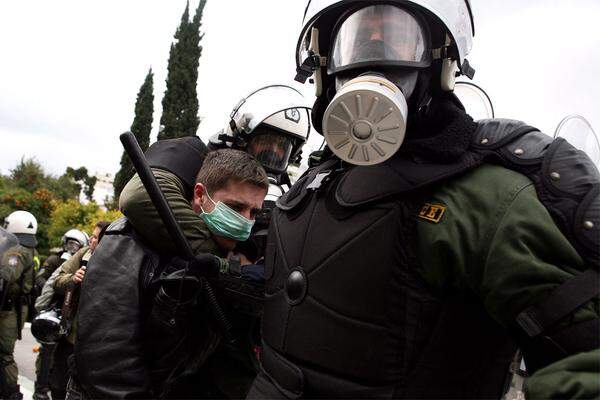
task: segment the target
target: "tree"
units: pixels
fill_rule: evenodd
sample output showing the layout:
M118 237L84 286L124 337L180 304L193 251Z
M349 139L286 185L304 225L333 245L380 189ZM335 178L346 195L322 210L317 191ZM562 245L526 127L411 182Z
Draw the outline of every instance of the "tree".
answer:
M81 167L77 169L73 169L72 167L67 167L65 175L72 178L74 182L82 182L84 186L78 184L80 191L82 190L88 201L93 201L93 194L95 189L95 185L97 182L97 178L94 176L89 176L87 168Z
M32 190L28 190L11 186L11 188L0 190L0 220L4 221L4 218L14 211L21 210L25 210L33 214L36 218L38 222L38 231L37 235L38 245L38 251L42 254L47 254L48 248L48 242L47 229L49 224L50 216L53 210L55 198L54 194L46 188L39 188Z
M144 151L149 147L153 116L153 103L154 99L153 90L153 73L151 68L147 74L145 79L138 93L135 108L135 116L131 127L131 131ZM117 200L124 187L134 174L133 166L129 157L124 150L121 160L121 168L117 173L113 184L114 190L114 199Z
M84 192L89 198L93 193L95 182L95 177L89 177L86 168L82 167L77 169L69 168L62 176L58 177L46 174L42 166L34 159L27 159L23 158L8 176L0 176L0 222L13 211L24 210L31 212L38 221L38 250L41 255L48 255L50 243L48 232L55 206L60 203L68 201L79 204L79 197L82 187L76 180L82 181L84 186Z
M28 159L22 158L15 168L11 170L8 178L4 184L5 188L22 189L31 192L41 188L49 190L54 196L63 200L74 198L78 198L81 188L74 178L73 174L68 171L74 169L68 167L65 174L57 178L45 173L41 164L32 158ZM87 169L83 168L83 169L87 177Z
M189 22L189 1L182 16L180 24L174 36L175 42L171 45L168 66L168 73L166 81L167 88L162 101L163 111L160 122L161 128L158 136L158 140L195 135L199 125L198 110L197 84L199 60L203 49L199 44L203 36L200 34L201 20L206 0L200 0L193 19Z
M121 213L115 210L105 211L100 208L96 203L92 202L84 205L75 200L69 200L64 202L58 201L54 203L50 223L47 229L48 240L49 246L59 246L61 243L61 239L65 232L71 229L78 229L91 234L96 223L102 220L111 222L121 217Z

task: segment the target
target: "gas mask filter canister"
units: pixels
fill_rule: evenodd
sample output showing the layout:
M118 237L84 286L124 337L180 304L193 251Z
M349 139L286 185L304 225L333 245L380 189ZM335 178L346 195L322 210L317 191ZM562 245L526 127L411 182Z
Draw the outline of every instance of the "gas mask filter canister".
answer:
M382 76L372 75L363 75L349 81L341 87L325 111L323 118L323 134L332 152L341 159L352 164L365 166L378 164L384 162L396 153L402 145L405 136L408 112L407 100L401 90L393 83Z

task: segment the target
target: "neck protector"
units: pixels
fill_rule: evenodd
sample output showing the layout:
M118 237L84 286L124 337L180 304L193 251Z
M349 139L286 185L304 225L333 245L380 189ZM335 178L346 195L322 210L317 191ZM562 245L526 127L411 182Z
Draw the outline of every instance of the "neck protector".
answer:
M416 117L409 122L407 133L407 138L399 153L429 160L433 160L439 163L448 163L456 160L464 154L468 148L471 138L478 126L451 94L445 94L434 98L426 115Z

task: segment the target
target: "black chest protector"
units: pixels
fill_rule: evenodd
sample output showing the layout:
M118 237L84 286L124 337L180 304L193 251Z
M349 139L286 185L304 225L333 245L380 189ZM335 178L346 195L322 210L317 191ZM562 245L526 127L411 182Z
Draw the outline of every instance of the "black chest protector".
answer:
M453 164L434 164L398 157L383 164L336 171L337 160L328 161L310 171L280 200L274 213L267 246L266 275L267 281L263 328L263 373L256 381L249 397L329 398L499 398L505 388L507 371L516 347L505 330L487 315L477 299L468 293L442 298L434 294L415 272L418 262L414 245L414 206L428 189L487 162L497 163L527 175L535 184L539 197L565 235L590 265L598 266L600 215L599 199L600 178L594 165L586 156L561 139L555 140L520 122L508 120L481 121L468 151ZM525 326L540 315L539 309L519 323L530 336L538 335L544 328L526 330ZM569 313L588 297L563 313ZM553 313L550 319L563 318Z

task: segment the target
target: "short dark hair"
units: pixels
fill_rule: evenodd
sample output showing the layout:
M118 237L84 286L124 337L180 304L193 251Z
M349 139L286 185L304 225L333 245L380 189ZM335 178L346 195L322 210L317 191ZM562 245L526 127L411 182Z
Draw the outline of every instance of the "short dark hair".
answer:
M110 222L106 221L100 221L96 223L95 228L98 228L102 231L106 229L110 224Z
M268 190L269 184L268 178L264 169L260 163L250 154L242 151L230 149L220 149L209 152L205 159L203 164L196 177L196 183L202 183L210 193L221 189L228 185L230 181L251 184L265 190Z
M99 228L100 231L98 237L98 243L102 239L106 231L110 224L110 222L106 221L99 221L95 226L95 228Z

